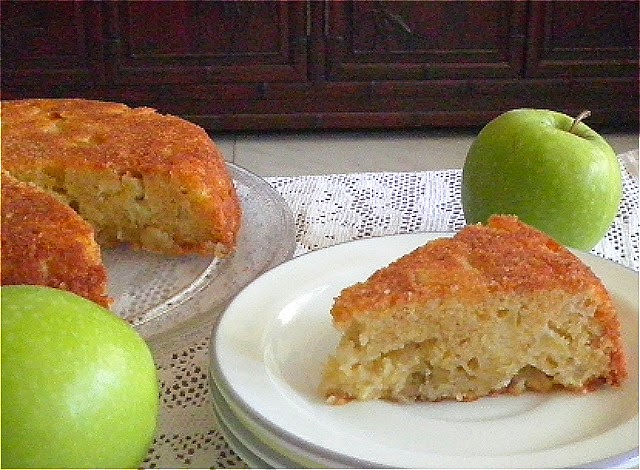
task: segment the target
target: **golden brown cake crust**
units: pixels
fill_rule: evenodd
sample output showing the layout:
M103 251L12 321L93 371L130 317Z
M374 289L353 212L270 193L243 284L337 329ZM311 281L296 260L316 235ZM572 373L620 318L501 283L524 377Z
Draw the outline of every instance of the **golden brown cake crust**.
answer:
M445 298L472 299L500 292L509 293L543 291L557 288L572 293L585 288L587 284L599 290L604 298L608 296L601 282L586 265L566 249L543 233L510 216L493 216L486 226L467 226L452 238L436 240L414 251L375 273L364 283L360 283L343 291L331 312L337 325L348 325L354 317L372 310L385 310L392 306Z
M218 153L210 139L201 128L177 117L159 114L151 108L130 108L124 104L76 99L35 99L35 100L2 101L3 163L9 171L21 168L58 164L68 167L79 166L100 169L117 168L123 171L181 171L200 179L211 175L206 171L213 167L217 169L223 162L209 155ZM196 160L201 166L194 166Z
M19 180L34 182L36 171L62 180L62 175L80 171L97 175L103 173L142 179L147 175L161 178L178 191L191 191L205 231L229 252L235 248L241 217L241 207L230 175L223 157L205 131L197 125L173 116L160 114L149 108L131 108L123 104L74 99L2 101L2 167ZM191 253L213 254L212 243L197 241L177 242L176 254Z
M2 175L1 226L2 240L1 253L2 285L16 285L20 284L41 285L68 290L97 303L108 308L111 300L107 297L107 275L101 261L99 248L93 238L93 229L69 207L30 183L19 182L3 171Z

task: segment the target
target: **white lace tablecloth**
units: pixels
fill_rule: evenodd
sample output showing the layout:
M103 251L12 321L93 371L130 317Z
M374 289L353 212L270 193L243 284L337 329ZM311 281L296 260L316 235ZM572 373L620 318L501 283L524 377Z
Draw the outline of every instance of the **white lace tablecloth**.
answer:
M296 255L330 246L342 242L368 237L415 232L432 231L444 232L458 230L465 224L460 201L461 170L447 170L411 173L370 173L293 177L274 177L265 179L283 196L293 212L296 226ZM236 468L245 466L227 444L218 428L213 412L207 376L209 335L193 339L181 349L163 355L164 359L158 365L162 387L162 408L157 437L144 464L148 468ZM592 252L638 271L639 263L637 152L634 153L636 172L624 171L624 199L612 228Z

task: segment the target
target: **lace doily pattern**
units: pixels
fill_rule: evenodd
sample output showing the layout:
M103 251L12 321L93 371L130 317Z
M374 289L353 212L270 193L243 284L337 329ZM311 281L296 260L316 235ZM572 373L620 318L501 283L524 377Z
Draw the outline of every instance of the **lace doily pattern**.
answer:
M623 171L623 199L615 219L610 229L603 239L591 252L612 260L638 271L640 267L640 243L638 211L639 203L639 188L638 179L627 171Z
M246 466L230 447L221 433L213 412L213 406L208 381L208 364L209 336L207 335L194 343L184 345L182 349L171 351L153 350L160 380L161 408L157 436L143 464L144 468L246 468Z
M465 224L459 197L461 178L459 169L435 172L413 173L380 173L346 174L325 176L283 177L267 179L289 204L295 216L297 232L296 237L298 243L296 255L342 242L368 237L427 231L436 232L454 231Z
M407 173L372 173L295 177L275 177L266 179L284 198L292 210L296 223L296 255L323 248L338 243L368 237L425 231L436 232L450 232L460 229L465 223L460 200L461 170L446 170L431 172ZM224 440L214 415L207 374L208 366L209 335L199 337L189 336L182 344L172 343L172 347L154 351L161 383L162 406L157 437L144 463L146 468L242 468L246 466ZM609 233L592 251L638 271L638 181L625 172L624 179L624 201Z
M462 174L461 169L412 173L373 173L318 176L268 178L269 183L276 188L290 205L296 220L297 255L338 243L367 237L418 232L450 232L459 230L465 223L460 197ZM625 170L623 176L624 198L610 230L592 252L636 270L639 266L638 213L638 181Z

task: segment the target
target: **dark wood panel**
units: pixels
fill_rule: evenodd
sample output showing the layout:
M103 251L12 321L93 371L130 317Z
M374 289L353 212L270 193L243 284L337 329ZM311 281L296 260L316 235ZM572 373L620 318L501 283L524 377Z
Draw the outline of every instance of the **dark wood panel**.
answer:
M531 6L530 35L530 45L526 71L526 77L608 77L617 76L638 77L638 31L639 1L555 1L533 2Z
M97 3L76 1L60 2L37 1L33 2L1 1L2 34L1 38L2 60L2 86L24 87L25 91L35 82L43 82L52 87L89 83L100 84L104 78L101 12L100 7Z
M327 32L329 44L327 76L330 80L414 80L460 78L481 78L486 77L503 78L520 76L523 68L526 26L526 4L522 2L495 2L431 1L427 2L399 1L376 2L368 1L328 2L327 7Z
M576 115L585 108L593 111L588 123L598 128L625 129L638 128L638 80L625 78L593 80L589 78L541 79L460 80L324 83L240 84L192 84L162 87L152 85L93 87L83 89L69 88L62 95L123 102L133 106L153 106L162 112L183 116L201 124L212 132L281 129L357 129L469 126L481 126L500 113L516 107L533 107L554 109ZM4 99L26 97L22 89L3 88ZM31 88L29 96L52 96L48 87Z
M149 85L129 86L125 85L85 89L77 96L118 101L137 106L154 106L162 112L181 115L201 124L213 132L275 129L372 128L401 128L463 126L480 126L501 112L518 107L535 107L556 109L574 115L586 107L592 111L589 123L599 128L621 128L637 124L637 108L619 105L626 103L637 104L637 82L625 78L594 81L587 78L559 79L525 80L511 79L369 82L282 83L265 86L258 84L195 84L169 88L163 93L160 87Z
M274 81L299 81L307 79L306 19L307 10L304 3L271 1L253 2L209 2L181 1L177 2L114 2L109 5L111 54L109 66L109 76L115 83L124 84L150 83L245 82Z
M399 128L465 126L481 126L490 119L507 110L520 107L548 108L576 115L586 107L593 112L588 123L599 128L617 129L637 122L637 111L618 105L634 94L635 83L627 79L616 79L598 83L583 79L570 80L550 79L531 81L506 79L466 82L451 80L432 82L403 82L372 87L367 82L354 82L350 84L331 84L317 88L298 89L283 85L281 89L274 89L262 99L247 107L243 103L223 102L200 103L200 107L192 106L191 118L212 129L244 130L251 129L267 129L271 126L278 129L365 128Z

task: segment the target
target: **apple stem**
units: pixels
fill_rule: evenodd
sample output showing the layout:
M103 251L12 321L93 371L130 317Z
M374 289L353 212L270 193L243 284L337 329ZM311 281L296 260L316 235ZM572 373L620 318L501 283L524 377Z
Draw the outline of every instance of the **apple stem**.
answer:
M574 133L575 129L580 122L591 115L591 112L588 110L583 110L578 116L574 118L573 122L569 130L570 133Z

